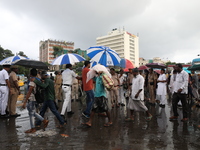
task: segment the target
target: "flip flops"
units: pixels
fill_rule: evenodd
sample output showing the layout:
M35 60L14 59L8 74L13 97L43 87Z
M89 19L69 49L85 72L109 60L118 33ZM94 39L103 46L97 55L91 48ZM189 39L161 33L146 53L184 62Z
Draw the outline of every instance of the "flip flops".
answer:
M109 127L113 125L113 123L111 122L107 122L109 123L104 124L104 127Z
M126 118L125 120L126 122L130 122L134 121L134 118Z
M152 115L149 116L145 118L147 122L148 121L151 121L152 117Z
M82 123L82 125L87 125L85 126L91 127L91 123Z

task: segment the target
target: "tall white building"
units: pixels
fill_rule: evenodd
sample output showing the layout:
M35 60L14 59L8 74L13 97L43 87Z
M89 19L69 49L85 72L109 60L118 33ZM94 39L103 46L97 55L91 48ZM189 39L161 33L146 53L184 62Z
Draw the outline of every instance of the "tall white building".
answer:
M104 46L109 47L114 50L119 54L120 58L125 58L131 60L134 64L135 67L139 67L139 37L128 32L124 30L117 29L113 29L112 31L108 33L109 34L104 36L98 37L96 39L96 45L100 46Z

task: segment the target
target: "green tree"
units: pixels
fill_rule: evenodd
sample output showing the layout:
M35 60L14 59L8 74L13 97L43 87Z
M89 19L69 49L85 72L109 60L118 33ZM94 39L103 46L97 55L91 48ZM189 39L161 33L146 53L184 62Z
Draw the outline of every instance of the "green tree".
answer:
M54 53L53 51L54 58L56 58L58 56L62 55L64 51L63 48L64 47L58 46L53 46Z
M18 55L25 57L27 57L27 55L25 55L23 51L19 51Z

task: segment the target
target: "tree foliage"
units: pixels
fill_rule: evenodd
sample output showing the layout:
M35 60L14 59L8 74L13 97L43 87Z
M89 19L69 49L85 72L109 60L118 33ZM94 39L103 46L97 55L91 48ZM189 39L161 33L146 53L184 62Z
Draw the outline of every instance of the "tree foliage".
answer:
M54 53L53 51L54 58L56 58L58 56L62 55L64 50L63 51L63 47L59 46L53 46Z
M13 56L14 56L14 55L11 50L5 49L4 48L0 46L0 61L8 57Z

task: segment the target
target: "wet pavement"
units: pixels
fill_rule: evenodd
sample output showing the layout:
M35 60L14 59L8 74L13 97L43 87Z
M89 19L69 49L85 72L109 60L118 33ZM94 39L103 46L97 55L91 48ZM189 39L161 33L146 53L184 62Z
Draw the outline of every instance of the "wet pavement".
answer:
M125 118L127 115L126 107L115 108L111 109L111 114L113 125L109 127L104 127L104 123L108 120L106 117L99 116L96 114L93 121L92 127L86 127L80 123L87 121L81 114L83 106L81 105L80 101L72 101L72 110L76 113L71 116L67 116L68 125L62 129L57 129L58 121L50 111L47 112L45 117L50 121L46 131L40 130L31 135L23 132L30 128L28 113L27 110L19 110L21 101L19 99L18 104L17 112L21 114L21 116L17 118L0 119L0 150L16 150L20 149L25 150L34 149L41 150L49 149L56 150L96 150L144 150L148 149L153 150L169 150L176 149L187 150L200 149L200 130L196 128L199 123L199 117L200 109L195 107L191 115L190 119L187 123L183 123L179 120L182 119L182 113L180 108L179 111L180 116L178 121L169 122L169 118L171 115L171 104L168 100L168 105L164 108L157 106L153 107L148 105L150 111L153 116L152 121L147 122L144 117L144 113L135 113L135 120L132 122L125 122ZM60 109L63 103L59 103Z

